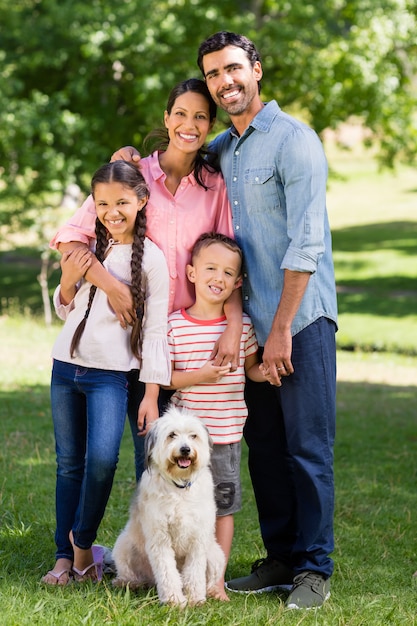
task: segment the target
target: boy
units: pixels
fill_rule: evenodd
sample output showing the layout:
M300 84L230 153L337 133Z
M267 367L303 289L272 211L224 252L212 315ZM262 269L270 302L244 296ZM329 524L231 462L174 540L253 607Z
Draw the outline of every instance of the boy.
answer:
M252 323L247 315L243 313L243 325L238 368L232 372L230 365L215 366L209 359L215 343L223 331L227 322L224 312L224 304L234 290L241 286L242 252L234 240L219 233L205 233L199 237L193 247L191 262L186 268L188 280L195 285L195 302L191 307L171 313L168 320L168 340L171 352L172 368L171 389L177 389L170 400L173 404L191 410L203 419L213 440L212 467L217 508L216 537L225 554L227 563L231 548L234 528L233 514L241 508L240 461L242 431L248 413L244 398L245 373L252 381L265 382L269 378L260 371L257 354L258 346ZM218 586L218 599L229 600L224 587L224 575Z

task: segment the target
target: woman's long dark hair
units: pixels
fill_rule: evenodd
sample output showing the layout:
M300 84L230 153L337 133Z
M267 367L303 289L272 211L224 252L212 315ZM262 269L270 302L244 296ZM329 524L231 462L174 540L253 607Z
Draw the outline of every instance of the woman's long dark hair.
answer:
M207 100L209 107L209 116L210 122L214 122L217 114L217 107L209 92L205 82L196 78L191 78L181 82L174 86L170 92L166 108L169 116L177 98L185 93L190 92L201 94ZM144 144L147 150L151 152L155 150L165 151L169 143L169 136L166 127L153 130L145 137ZM197 183L206 190L209 188L203 183L202 173L203 169L210 171L215 171L214 165L209 164L206 157L209 153L206 146L202 146L197 153L194 166L194 173Z
M142 275L142 265L146 224L146 211L144 206L137 214L135 223L134 238L132 246L131 267L131 287L136 313L136 319L131 330L131 349L136 358L140 358L142 342L142 327L144 311L145 292L144 279ZM92 179L91 188L93 198L97 183L106 183L117 182L130 189L134 190L139 200L149 197L149 189L140 171L134 166L124 161L116 161L104 165L96 171ZM95 254L99 262L103 263L108 246L109 232L97 217L96 224L96 250ZM86 324L97 288L93 284L90 289L88 304L84 317L74 332L70 348L72 358L78 346Z

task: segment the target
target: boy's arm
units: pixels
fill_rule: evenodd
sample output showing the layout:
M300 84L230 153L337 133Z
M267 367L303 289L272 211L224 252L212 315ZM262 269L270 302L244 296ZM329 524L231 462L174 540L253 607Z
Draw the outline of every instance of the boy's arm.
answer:
M255 382L267 382L268 378L263 374L260 368L260 363L256 352L245 359L245 372L247 377L251 380Z

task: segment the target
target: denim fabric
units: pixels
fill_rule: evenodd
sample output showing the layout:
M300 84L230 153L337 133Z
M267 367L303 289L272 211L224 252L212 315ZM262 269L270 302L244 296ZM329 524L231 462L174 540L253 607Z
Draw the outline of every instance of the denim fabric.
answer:
M333 572L333 560L329 557L334 547L333 530L334 488L333 465L333 448L335 433L335 399L336 377L335 348L335 324L323 316L294 337L292 359L295 373L283 379L281 387L247 381L246 396L249 412L244 432L249 449L249 467L257 504L262 536L268 555L290 566L297 573L307 570L321 572L327 579Z
M120 444L124 427L127 407L128 389L127 373L114 371L91 369L55 360L53 364L51 387L51 403L56 443L57 467L56 498L56 558L73 558L72 546L69 541L69 532L73 530L74 540L77 547L88 549L94 541L108 501L118 460Z
M210 144L210 149L218 154L221 169L226 182L233 218L234 237L244 252L243 285L242 289L244 310L249 314L254 325L259 345L263 346L269 334L283 285L284 269L312 273L304 298L292 324L293 335L323 315L337 322L336 292L331 247L331 237L326 208L326 191L327 165L321 142L314 131L282 111L275 101L270 101L255 117L240 138L233 127L220 135Z

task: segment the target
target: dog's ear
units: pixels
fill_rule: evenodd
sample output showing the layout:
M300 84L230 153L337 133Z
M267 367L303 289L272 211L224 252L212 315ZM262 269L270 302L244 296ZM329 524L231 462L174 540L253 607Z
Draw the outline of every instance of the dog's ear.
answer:
M148 432L145 437L144 448L145 446L145 469L149 468L151 463L152 451L155 445L157 436L156 428L152 427Z

